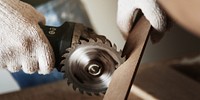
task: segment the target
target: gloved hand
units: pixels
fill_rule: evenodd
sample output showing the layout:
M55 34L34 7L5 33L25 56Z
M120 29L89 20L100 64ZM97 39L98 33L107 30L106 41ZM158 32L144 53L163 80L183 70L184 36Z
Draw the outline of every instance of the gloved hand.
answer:
M50 45L48 40L45 36L43 32L37 22L41 22L45 23L45 18L40 14L31 6L19 0L0 0L0 20L1 18L0 25L1 29L0 30L0 67L3 68L7 68L9 71L14 72L18 71L21 69L26 73L33 73L37 71L41 74L48 74L53 68L54 62L54 56L53 51Z
M127 34L130 30L132 26L133 20L133 13L134 13L136 9L141 9L144 15L147 19L156 30L161 32L162 31L166 30L166 18L156 2L156 0L118 0L118 6L117 19L117 23L121 31L125 34Z

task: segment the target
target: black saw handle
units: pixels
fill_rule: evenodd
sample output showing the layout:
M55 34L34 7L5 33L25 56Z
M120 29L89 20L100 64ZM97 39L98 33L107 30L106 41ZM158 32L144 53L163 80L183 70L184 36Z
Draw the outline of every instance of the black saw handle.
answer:
M39 24L49 41L53 49L55 57L56 62L55 63L55 68L57 68L59 72L60 71L62 66L61 67L60 63L62 59L62 55L66 52L65 50L70 47L71 47L72 40L73 34L75 23L67 22L65 22L62 26L58 27L52 26L46 26L42 24Z

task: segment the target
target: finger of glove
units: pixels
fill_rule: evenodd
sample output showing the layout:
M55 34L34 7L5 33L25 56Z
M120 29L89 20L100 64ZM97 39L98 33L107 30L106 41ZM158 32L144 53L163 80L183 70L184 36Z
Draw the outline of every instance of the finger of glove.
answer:
M160 32L165 31L167 26L166 17L160 8L156 1L157 0L138 0L140 1L136 0L138 1L135 6L136 6L136 7L141 9L144 15L151 24L156 30Z
M32 58L29 54L28 56L30 57L23 57L22 60L23 58L22 63L22 69L25 73L30 74L34 73L34 72L38 71L38 62L35 58L35 57Z
M9 64L5 65L10 72L19 72L17 71L21 70L21 64L19 64L16 62L11 61L13 62L11 63L7 63Z
M53 53L54 54L50 45L46 42L47 43L43 43L37 50L37 55L39 63L39 68L38 73L41 74L48 74L53 70L54 64L55 62L54 57Z
M19 62L18 55L15 54L11 48L6 48L8 47L1 46L0 51L0 60L1 58L0 63L0 68L6 68L11 72L17 72L17 71L21 70L21 64Z
M2 68L6 68L11 72L16 72L20 70L21 70L21 63L20 65L18 61L15 61L18 59L14 59L12 60L7 60L3 62L0 62L1 69Z
M145 17L149 20L151 24L156 30L160 31L164 31L166 28L166 19L164 15L160 9L156 2L156 0L119 0L118 3L118 10L117 19L117 23L121 31L127 36L128 35L127 33L131 30L134 17L133 19L133 13L134 13L136 9L141 9Z

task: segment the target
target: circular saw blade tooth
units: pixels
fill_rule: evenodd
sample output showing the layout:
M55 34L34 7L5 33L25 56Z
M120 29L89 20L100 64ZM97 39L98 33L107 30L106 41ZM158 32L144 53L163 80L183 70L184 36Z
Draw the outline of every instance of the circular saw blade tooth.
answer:
M63 66L64 66L64 63L61 69L61 72L65 73L65 70Z
M95 40L91 38L90 37L89 42L95 42Z
M122 57L122 60L125 61L126 60L126 56Z
M87 42L88 41L82 40L80 40L80 43L83 44Z
M115 45L114 43L112 47L116 50L117 48L116 43Z
M68 53L63 54L62 57L65 58L61 61L64 62L64 60L68 55ZM63 63L62 62L62 64L63 64Z
M80 93L79 89L77 88L76 87L74 91L78 93Z
M72 83L68 79L66 79L67 81L68 86L71 86L72 87ZM66 77L67 78L67 77Z
M122 54L122 50L119 50L119 53Z
M103 41L99 38L97 38L97 42L99 42L103 43Z
M111 45L110 41L107 40L106 39L104 44L111 46Z
M67 48L66 51L67 53L71 52L71 51L73 47L69 48Z
M92 96L93 94L89 92L86 92L87 95Z
M64 65L65 64L65 60L62 60L60 63L60 65ZM64 57L63 56L63 58L64 58Z
M73 83L72 86L73 90L75 90L75 92L77 88Z
M84 91L80 89L79 88L79 92L83 94L84 94Z
M106 92L101 92L103 93L99 93L100 96L104 96Z

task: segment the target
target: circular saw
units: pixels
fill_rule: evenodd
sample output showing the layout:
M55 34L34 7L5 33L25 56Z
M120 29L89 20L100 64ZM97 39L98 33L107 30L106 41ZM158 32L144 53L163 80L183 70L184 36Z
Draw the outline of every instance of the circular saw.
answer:
M122 53L121 51L117 51L117 49L116 45L111 43L106 37L101 35L97 35L93 30L81 24L68 22L65 22L62 26L58 27L40 25L49 41L54 51L56 61L55 66L58 70L64 73L64 78L67 80L67 84L72 87L75 91L79 91L81 93L91 95L101 95L105 94L106 91L111 80L111 77L116 68L120 66L125 60L125 58L121 57Z

